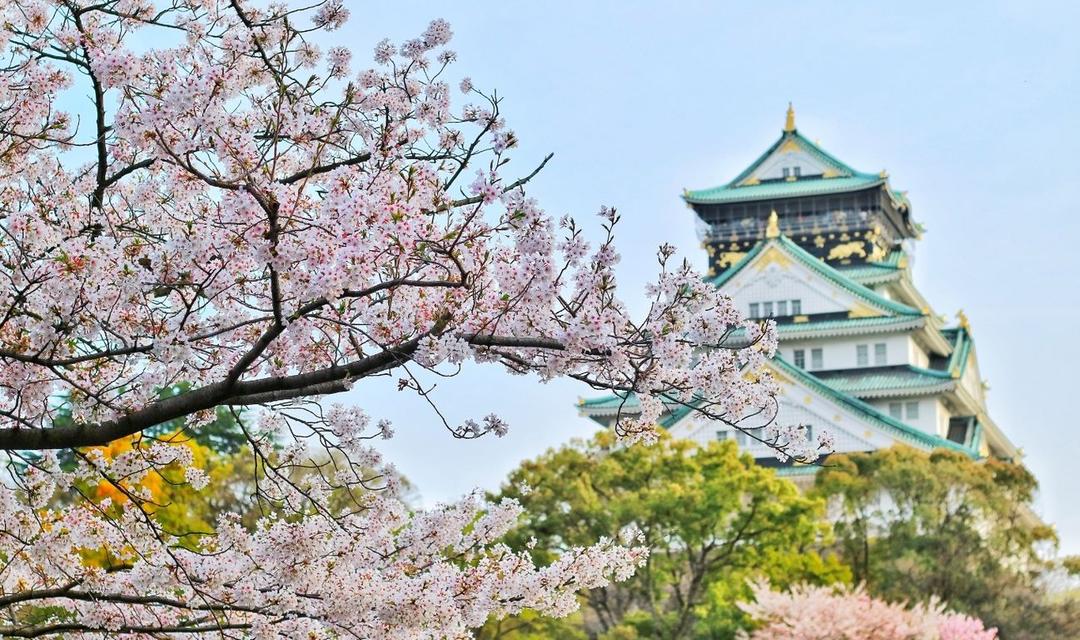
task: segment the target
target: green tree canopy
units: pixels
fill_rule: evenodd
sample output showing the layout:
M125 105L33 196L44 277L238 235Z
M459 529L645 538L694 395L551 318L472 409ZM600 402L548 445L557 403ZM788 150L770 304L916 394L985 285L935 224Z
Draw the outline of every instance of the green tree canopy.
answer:
M635 527L651 552L647 562L630 581L583 593L583 617L558 637L575 637L582 632L607 638L730 638L744 621L734 602L747 597L746 578L763 575L779 586L801 581L828 582L847 579L850 573L832 557L824 558L815 551L828 527L822 523L824 501L801 495L792 483L755 464L749 456L739 455L733 443L710 443L707 447L664 437L656 446L621 446L609 432L603 432L587 442L575 442L526 462L511 474L501 496L519 499L526 509L526 518L509 542L518 547L531 545L538 562L551 562L562 553L603 536L616 537ZM481 637L527 638L554 631L538 629L521 617L489 626Z
M852 568L856 582L865 582L872 593L890 600L925 600L933 594L949 603L951 608L980 617L990 626L998 626L1004 640L1055 637L1080 637L1080 612L1075 601L1050 598L1040 584L1050 564L1043 557L1057 542L1053 529L1042 523L1030 507L1038 483L1023 465L992 459L978 462L960 453L941 450L926 454L903 446L874 452L829 457L827 467L818 475L812 495L828 499L838 552Z

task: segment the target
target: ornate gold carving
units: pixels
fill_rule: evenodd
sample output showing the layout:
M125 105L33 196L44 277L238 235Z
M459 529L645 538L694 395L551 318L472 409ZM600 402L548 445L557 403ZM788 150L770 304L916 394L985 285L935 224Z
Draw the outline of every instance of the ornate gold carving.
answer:
M855 255L866 258L866 254L863 241L852 241L832 247L828 255L828 260L848 259Z
M841 234L840 238L839 238L841 242L848 242L851 238L851 236L847 233L845 232Z
M888 174L886 170L882 170L879 174L879 177L884 179L888 177Z
M886 256L887 252L884 248L874 243L871 253L867 257L867 262L879 262L883 260Z
M822 175L823 178L828 179L839 177L840 173L836 170L832 168L827 168Z
M767 221L766 238L777 238L780 234L778 219L778 215L776 211L772 210Z
M898 268L903 269L907 269L909 265L908 258L905 254L905 256L899 256L897 264Z
M958 320L960 327L969 332L971 331L970 324L966 315L962 309L957 311L956 316Z
M819 248L823 248L826 243L825 238L821 235L816 235L814 238L814 242L815 246Z
M732 241L728 249L730 251L737 251L739 250L739 246L738 242Z
M793 137L789 139L783 143L779 149L779 153L792 153L800 150L800 146Z
M721 253L719 258L716 263L717 266L724 268L733 265L743 258L747 254L744 252L728 251Z
M796 130L795 121L795 114L792 103L790 101L788 107L786 114L784 130L786 132L793 132Z
M794 324L795 323L805 323L809 321L809 317L805 315L796 315L793 319Z
M855 304L848 314L848 318L860 318L879 317L883 315L882 312L860 303L855 303Z
M775 246L773 246L763 252L755 263L757 270L763 270L772 264L776 264L782 269L787 270L792 263L792 258Z
M751 186L759 184L760 180L755 176L751 176L741 182L739 186Z

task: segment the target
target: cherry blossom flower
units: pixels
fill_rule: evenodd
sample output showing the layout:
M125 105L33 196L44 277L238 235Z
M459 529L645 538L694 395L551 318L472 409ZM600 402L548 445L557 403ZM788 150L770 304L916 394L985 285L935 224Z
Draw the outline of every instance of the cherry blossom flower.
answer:
M462 638L489 618L530 610L564 616L577 607L575 592L629 576L646 553L633 542L600 540L544 566L498 542L521 511L515 503L490 504L475 495L430 510L410 511L401 500L398 477L368 441L393 436L391 423L355 407L333 406L331 398L379 376L399 375L402 395L430 400L418 374L428 369L450 377L462 366L490 366L543 381L566 376L594 388L638 394L643 412L620 417L615 428L626 439L649 441L670 397L692 405L706 418L732 422L774 405L775 383L758 370L775 347L775 327L761 327L748 345L732 346L726 339L745 323L732 303L665 248L642 316L630 315L615 281L617 212L604 208L596 243L570 218L557 223L525 190L549 159L518 175L503 174L517 139L503 116L500 99L460 82L476 105L454 105L442 70L453 61L450 26L440 19L398 48L385 39L375 47L374 67L353 73L348 51L330 44L324 58L309 35L312 28L334 31L349 17L343 1L325 0L308 9L240 0L105 0L91 4L11 0L0 5L0 280L0 445L8 464L0 492L1 591L46 617L31 624L18 607L0 609L0 635L59 635L323 637ZM152 480L168 467L197 489L209 481L186 445L149 435L156 426L178 423L178 435L201 434L222 410L233 416L260 475L257 500L272 507L251 523L225 513L213 531L182 535L156 521ZM442 419L451 437L504 436L509 426L496 415ZM62 92L88 99L69 114L58 109ZM798 457L811 450L778 434L777 446ZM109 555L111 571L85 560L89 552ZM102 488L94 496L72 490L85 485Z

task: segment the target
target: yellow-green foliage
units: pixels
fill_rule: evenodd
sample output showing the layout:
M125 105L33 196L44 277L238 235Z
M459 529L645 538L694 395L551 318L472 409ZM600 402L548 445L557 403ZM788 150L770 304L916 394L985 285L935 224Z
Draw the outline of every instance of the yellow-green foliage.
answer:
M801 495L793 484L737 452L733 443L714 442L705 447L665 437L654 446L622 446L606 431L587 442L576 442L526 462L512 473L501 494L521 501L527 511L521 527L510 538L511 545L520 548L535 537L534 557L548 563L573 546L589 544L602 536L617 536L632 524L638 528L651 552L648 562L630 581L582 594L584 608L581 620L567 624L567 632L584 630L609 639L729 637L743 620L733 603L747 596L746 578L765 575L779 584L801 581L828 582L849 580L849 571L833 557L817 552L828 532L822 499ZM530 636L505 634L501 637L525 638Z

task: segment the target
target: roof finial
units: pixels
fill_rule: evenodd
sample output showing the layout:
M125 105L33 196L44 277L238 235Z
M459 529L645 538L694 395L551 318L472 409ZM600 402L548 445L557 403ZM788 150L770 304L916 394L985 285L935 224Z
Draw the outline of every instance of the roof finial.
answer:
M959 326L970 333L971 329L969 321L966 315L962 309L957 311L956 317L957 317Z
M772 210L768 218L766 232L766 238L776 238L780 236L780 230L778 220L778 215L776 211Z
M784 129L785 132L794 132L796 128L795 123L795 113L791 102L790 102L786 113L786 117Z

